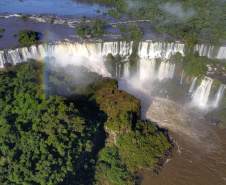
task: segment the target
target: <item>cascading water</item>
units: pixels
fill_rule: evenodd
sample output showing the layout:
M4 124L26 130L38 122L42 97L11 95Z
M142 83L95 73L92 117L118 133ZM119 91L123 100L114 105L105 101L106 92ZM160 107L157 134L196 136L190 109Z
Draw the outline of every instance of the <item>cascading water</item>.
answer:
M172 79L174 74L175 68L175 64L170 64L170 63L166 61L162 61L160 65L158 73L158 77L159 81L163 81L162 80L171 78Z
M155 59L140 59L139 64L139 73L140 79L141 81L145 80L149 80L155 77L154 74L155 76L155 63L156 63Z
M103 62L103 57L110 53L114 55L120 54L119 55L126 60L132 53L132 42L126 43L128 42L107 42L103 43L91 43L87 44L75 43L66 43L42 45L36 46L32 46L29 48L19 48L15 50L10 50L3 52L2 50L0 53L0 66L2 68L4 63L10 63L14 65L31 59L40 60L46 57L55 57L60 63L64 65L69 63L77 65L83 65L89 69L93 71L101 74L106 76L110 76L106 69Z
M182 54L182 56L185 56L184 51L184 49L185 45L180 43L166 43L154 42L156 43L150 42L140 42L139 45L138 50L138 54L140 58L162 58L169 59L169 57L177 53L178 52Z
M132 54L133 42L107 42L103 43L70 43L48 44L43 44L36 46L32 46L29 48L19 48L15 50L0 51L0 67L4 67L3 63L10 63L14 65L26 61L30 59L41 60L46 57L54 57L63 65L70 64L83 65L90 70L106 76L110 76L104 64L104 59L110 52L113 56L120 55L124 61L128 61L128 57ZM180 43L140 42L138 49L138 55L140 59L138 64L139 78L141 82L151 81L155 79L161 81L172 78L174 75L175 65L168 60L170 57L178 52L185 56L184 51L185 45ZM189 93L193 93L193 102L195 101L203 105L206 105L208 98L208 90L211 87L212 81L204 80L198 88L193 92L197 78L195 78L190 86ZM118 63L116 71L118 77L130 78L130 65L129 61L124 63ZM216 49L212 46L196 45L194 49L200 51L200 55L205 55L209 57L214 57L214 53ZM222 90L226 88L222 86L219 90L213 103L216 108L219 104L220 100L224 94ZM226 47L220 47L216 55L216 58L225 58L226 51ZM156 68L157 59L161 62L157 70ZM181 85L182 83L184 72L182 72L180 83Z
M213 107L218 107L220 104L222 97L223 99L224 93L225 88L226 90L226 85L222 84L220 84L220 86L216 94L212 104Z
M168 61L167 61L170 57L178 52L182 54L183 57L184 55L184 46L186 45L179 43L166 43L154 42L156 43L150 42L140 42L138 48L138 56L140 57L139 66L139 75L141 80L147 79L151 79L156 78L160 81L164 80L165 79L173 78L175 68L175 64L173 64ZM159 70L155 72L156 58L159 58L161 61L161 63L158 69Z
M197 106L201 108L205 108L207 104L209 95L210 94L211 86L213 82L213 79L212 79L208 77L204 77L204 78L201 83L193 93L192 96L192 103L193 103Z
M183 82L184 70L183 70L180 81L180 85L182 85Z
M226 47L220 47L219 51L216 58L221 59L226 59Z
M130 75L130 64L131 63L127 62L125 63L124 64L124 72L123 77L127 79L129 79Z
M193 93L195 85L197 78L198 77L195 77L189 89L189 94Z
M196 51L198 51L200 56L205 56L209 58L225 59L226 59L226 47L223 46L219 47L211 46L202 44L200 45L195 45L194 49L194 53Z

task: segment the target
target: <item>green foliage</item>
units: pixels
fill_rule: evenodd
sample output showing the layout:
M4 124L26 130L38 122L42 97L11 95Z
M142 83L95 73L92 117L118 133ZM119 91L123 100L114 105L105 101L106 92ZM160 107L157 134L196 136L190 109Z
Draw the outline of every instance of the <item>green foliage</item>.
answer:
M134 23L133 24L129 24L127 29L130 33L130 35L131 33L130 38L137 40L141 39L143 35L143 32L142 29L139 27L140 26Z
M91 34L91 31L88 25L88 24L83 21L82 21L77 28L77 35L78 35L83 38L87 37L86 36Z
M226 129L226 123L224 123L220 122L220 124L219 122L217 126L221 129Z
M177 52L176 54L171 56L169 59L170 62L174 62L178 64L184 63L183 62L183 55L182 57L181 53ZM198 56L199 56L199 55L198 54Z
M18 33L18 41L23 44L34 44L38 43L39 39L38 34L39 33L31 30L20 30Z
M103 10L103 15L106 16L108 14L104 11Z
M97 162L95 177L97 181L97 184L136 184L137 180L136 173L138 169L144 171L148 169L152 169L154 173L156 167L160 164L160 160L167 151L171 145L168 141L164 133L159 131L156 126L147 122L138 121L135 130L126 133L117 137L117 146L108 146L103 149L99 152L99 158Z
M82 21L85 22L87 18L86 16L82 16Z
M92 36L97 37L99 37L105 34L106 34L105 25L106 27L106 22L103 20L98 19L94 19L90 24L90 27Z
M105 65L108 70L111 74L112 76L116 76L116 67L117 63L121 61L121 59L120 55L115 56L115 57L110 53L109 53L106 58Z
M118 90L117 81L113 79L105 78L101 77L95 73L88 72L85 68L72 66L67 66L64 68L49 68L49 63L47 59L45 65L39 62L34 62L19 64L8 71L0 73L0 170L0 184L106 184L134 184L137 180L137 171L142 170L153 169L157 166L170 145L165 134L157 129L155 125L140 120L140 100L139 100L123 91ZM109 54L107 58L117 61L121 58ZM106 131L109 136L106 141Z
M52 17L50 21L51 24L53 24L56 18L54 17Z
M151 124L147 122L139 121L138 120L136 127L134 131L128 132L120 137L118 140L117 145L119 149L119 154L122 159L122 160L126 165L128 169L134 173L136 172L138 168L145 170L149 169L150 167L154 167L158 165L159 159L164 156L163 155L167 151L171 144L168 142L167 138L164 133L159 131L154 124Z
M127 27L126 27L122 25L120 25L118 26L120 30L121 31L126 32L126 34L122 34L123 36L123 40L130 41L134 40L138 42L142 37L144 32L143 31L139 26L139 25L135 23L131 23L130 25L129 23Z
M90 28L88 24L83 21L81 22L77 28L77 34L82 37L84 38L89 36L94 37L99 37L106 33L105 26L106 26L106 22L102 20L98 19L94 19L90 24Z
M202 74L206 74L207 70L208 70L207 63L207 58L205 57L197 57L193 55L189 54L187 54L185 58L185 65L184 70L186 74L195 75L193 76L198 76Z
M98 9L95 11L98 13L100 13L100 10Z
M27 14L25 15L21 15L20 17L25 23L31 15Z
M215 41L219 39L226 39L225 21L226 19L223 18L225 13L225 4L216 0L204 1L197 0L187 1L173 0L169 2L165 0L144 0L140 1L136 0L130 0L130 7L127 0L116 0L112 1L108 0L95 0L93 1L112 3L120 10L130 14L132 18L139 19L147 19L151 20L151 25L155 27L158 32L162 33L167 32L173 35L178 38L182 38L186 40L189 45L193 45L197 40L197 38L206 40L210 40ZM182 13L182 16L178 10L178 6Z
M0 33L4 33L5 31L5 29L0 29Z
M212 121L219 123L221 123L221 125L226 125L226 117L225 119L226 110L223 108L219 108L221 109L217 109L212 111L206 115L207 118L212 119Z
M0 157L1 161L0 174L0 184L55 184L62 183L75 168L78 162L78 158L82 156L84 152L91 152L93 145L91 140L97 131L95 121L91 124L80 115L73 102L67 102L66 99L60 96L50 95L47 100L45 96L41 77L43 73L43 65L40 63L30 63L14 67L12 71L1 73L0 78L1 87L0 88L0 139Z
M95 177L97 182L96 184L104 185L105 184L118 184L122 185L131 184L129 185L135 184L135 179L129 171L128 172L125 165L120 158L118 151L118 148L113 146L114 147L106 147L99 152L99 160L96 167L96 173Z
M132 53L129 58L130 66L130 68L131 74L135 74L137 73L138 65L139 57L137 55L136 51L138 51L138 49L139 41L137 40L136 39L133 43Z
M17 49L17 46L12 46L10 49L14 50Z
M108 12L109 14L118 19L119 19L123 16L121 14L117 12L113 9L109 9Z
M140 115L140 100L137 99L133 96L128 94L124 91L119 91L118 89L116 80L110 79L105 79L103 80L98 82L94 84L93 88L95 92L93 97L100 106L100 110L102 110L108 115L108 119L106 123L105 122L105 127L111 130L123 133L127 131L132 129L133 125L135 124L134 122Z

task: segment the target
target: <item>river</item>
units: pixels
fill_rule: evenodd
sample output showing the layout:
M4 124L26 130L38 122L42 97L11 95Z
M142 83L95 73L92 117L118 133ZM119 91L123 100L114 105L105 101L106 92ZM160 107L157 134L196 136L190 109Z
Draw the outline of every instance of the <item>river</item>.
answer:
M124 80L119 80L119 88L128 92L141 99L142 105L142 118L147 119L158 124L158 126L167 129L170 137L174 145L174 149L172 154L164 165L163 169L157 177L153 176L149 173L144 174L142 185L192 185L217 185L226 184L226 136L225 131L220 129L205 119L202 113L197 110L186 108L186 105L175 102L166 98L153 97L150 92L137 84L135 89L131 87L131 84L127 84ZM84 15L92 18L97 17L113 22L116 20L108 15L104 17L101 13L113 7L104 4L88 3L80 1L64 0L23 0L23 2L12 0L0 1L0 12L3 16L6 13L13 14L18 13L36 15L45 13L64 18L65 15L69 19L80 19ZM10 18L0 19L0 24L6 31L0 41L0 47L9 48L18 44L17 38L12 36L22 29L32 29L41 33L41 41L71 40L70 41L76 40L75 36L76 32L75 28L77 24L73 26L61 24L51 24L47 22L39 22L35 20L29 20L25 22L15 16ZM151 39L157 36L150 30L144 33ZM100 15L94 11L98 9L101 11ZM145 24L142 29L148 30ZM118 29L111 31L117 34ZM123 19L127 16L123 16Z
M166 129L174 146L173 154L167 160L158 176L153 176L149 173L144 174L142 185L188 185L194 184L195 185L218 185L226 184L226 140L226 135L224 130L220 130L216 125L211 123L204 118L202 112L196 109L191 109L185 104L181 105L169 99L156 96L156 97L151 96L151 93L142 86L137 84L131 84L124 80L119 80L119 89L124 90L138 98L141 99L142 107L141 113L142 115L142 119L146 119L155 123L160 127Z

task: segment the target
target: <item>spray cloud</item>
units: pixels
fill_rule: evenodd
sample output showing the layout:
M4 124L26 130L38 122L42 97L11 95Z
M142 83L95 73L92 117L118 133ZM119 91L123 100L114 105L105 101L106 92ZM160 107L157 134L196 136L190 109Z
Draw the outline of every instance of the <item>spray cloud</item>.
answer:
M185 20L195 15L196 13L196 11L194 9L190 8L186 10L182 7L182 4L178 3L174 4L168 3L166 3L158 7L161 9L173 15L182 20Z

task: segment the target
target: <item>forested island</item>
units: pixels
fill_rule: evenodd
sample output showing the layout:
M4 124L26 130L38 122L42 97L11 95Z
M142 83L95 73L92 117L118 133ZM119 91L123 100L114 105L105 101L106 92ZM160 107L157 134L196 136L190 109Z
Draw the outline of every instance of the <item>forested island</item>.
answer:
M148 170L153 173L157 173L158 169L163 163L165 158L170 152L172 146L167 137L166 133L158 129L155 125L140 119L140 100L118 89L116 80L102 77L95 73L89 72L84 67L67 66L64 68L51 68L47 58L46 63L36 62L22 63L12 67L0 73L0 165L0 184L7 184L118 184L135 184L139 179L141 173Z

